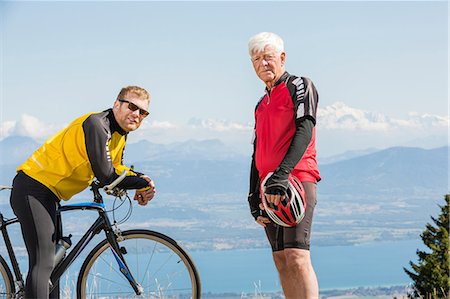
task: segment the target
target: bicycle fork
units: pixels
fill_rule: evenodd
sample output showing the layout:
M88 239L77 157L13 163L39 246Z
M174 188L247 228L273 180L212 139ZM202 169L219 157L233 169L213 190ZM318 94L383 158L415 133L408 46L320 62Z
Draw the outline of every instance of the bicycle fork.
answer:
M130 272L127 265L125 261L121 259L117 253L111 248L112 251L117 262L119 266L120 272L126 277L134 291L135 291L136 295L140 295L143 293L144 289L134 278Z
M114 231L111 226L108 226L112 229L106 231L108 241L110 245L110 248L118 264L120 272L124 275L137 295L141 295L145 289L136 280L131 273L123 255L126 254L126 250L124 247L120 247L119 243L122 238L120 231L115 224L116 229Z

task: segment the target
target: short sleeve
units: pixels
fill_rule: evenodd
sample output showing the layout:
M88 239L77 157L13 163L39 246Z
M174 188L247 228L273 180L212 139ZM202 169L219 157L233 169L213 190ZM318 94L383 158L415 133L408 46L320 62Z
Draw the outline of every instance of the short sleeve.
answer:
M303 77L291 77L287 82L294 105L295 109L296 117L296 122L297 122L305 118L311 119L316 124L316 118L318 102L318 94L316 89L313 83L309 78Z

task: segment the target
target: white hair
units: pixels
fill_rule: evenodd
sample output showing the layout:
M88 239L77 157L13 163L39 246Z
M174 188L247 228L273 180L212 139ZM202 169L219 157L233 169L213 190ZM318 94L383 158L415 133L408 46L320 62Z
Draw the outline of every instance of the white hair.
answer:
M264 48L269 45L273 47L276 52L279 53L284 52L284 43L281 37L274 33L268 32L262 32L255 35L250 38L248 44L248 48L250 56L251 56L254 51L259 52L264 51Z

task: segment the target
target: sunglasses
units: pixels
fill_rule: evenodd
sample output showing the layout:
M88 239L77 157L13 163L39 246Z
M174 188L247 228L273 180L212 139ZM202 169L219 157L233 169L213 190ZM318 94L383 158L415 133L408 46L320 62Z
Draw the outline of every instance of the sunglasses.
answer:
M128 103L128 109L129 109L134 112L135 111L139 109L139 112L140 116L145 117L149 115L149 112L141 108L140 108L135 104L127 100L123 99L119 99L118 101L124 103Z

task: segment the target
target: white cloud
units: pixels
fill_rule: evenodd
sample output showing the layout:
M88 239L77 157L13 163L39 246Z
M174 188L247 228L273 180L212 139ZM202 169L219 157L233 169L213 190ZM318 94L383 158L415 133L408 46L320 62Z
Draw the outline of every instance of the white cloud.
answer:
M0 123L0 139L1 139L8 136L12 135L12 133L14 129L16 122L12 121L6 121L2 123Z
M151 121L146 121L142 124L140 128L143 129L173 129L178 128L178 125L175 124L168 121L164 121L150 120Z
M207 129L209 130L221 132L228 131L247 131L252 130L253 126L249 123L245 124L244 123L234 122L226 120L208 119L204 119L192 118L188 123L189 126L193 128Z
M320 108L318 112L318 146L323 154L336 154L352 149L365 149L371 147L381 148L390 146L405 145L414 145L422 147L439 146L445 143L449 124L449 117L428 114L410 113L404 119L394 118L383 114L350 107L341 102L337 102L331 105ZM136 142L144 139L156 143L166 144L191 140L219 139L239 152L246 153L252 150L251 143L253 132L253 119L248 123L226 120L193 118L186 123L177 123L169 121L146 120L140 129L130 134L129 142ZM0 124L0 139L15 135L27 136L41 140L47 138L62 128L65 124L49 124L29 115L23 115L19 121L6 121Z
M351 150L363 150L369 148L376 148L380 149L395 146L412 146L426 148L431 148L446 145L449 120L449 116L440 116L428 114L410 113L403 119L390 117L391 116L350 107L341 102L338 102L328 106L320 108L318 112L318 132L317 147L320 156L329 156L342 153Z
M448 127L449 123L449 116L440 116L428 114L419 115L418 113L410 113L407 119L396 119L380 113L372 112L350 107L341 102L337 102L333 104L319 109L318 114L318 127L322 129L328 129L332 130L337 129L347 130L374 131L385 131L406 128L425 128L440 127L438 128Z
M19 121L6 121L0 124L1 131L0 132L0 138L4 138L10 136L26 136L31 137L35 139L41 139L46 138L55 133L59 130L63 128L66 124L51 124L45 123L37 118L33 116L27 114L23 114Z
M427 128L432 127L448 127L449 125L449 117L447 116L440 116L428 114L419 115L419 114L415 112L410 112L408 120L404 121L400 120L394 120L394 122L398 122L400 126L405 127L409 127L418 128L423 127Z

